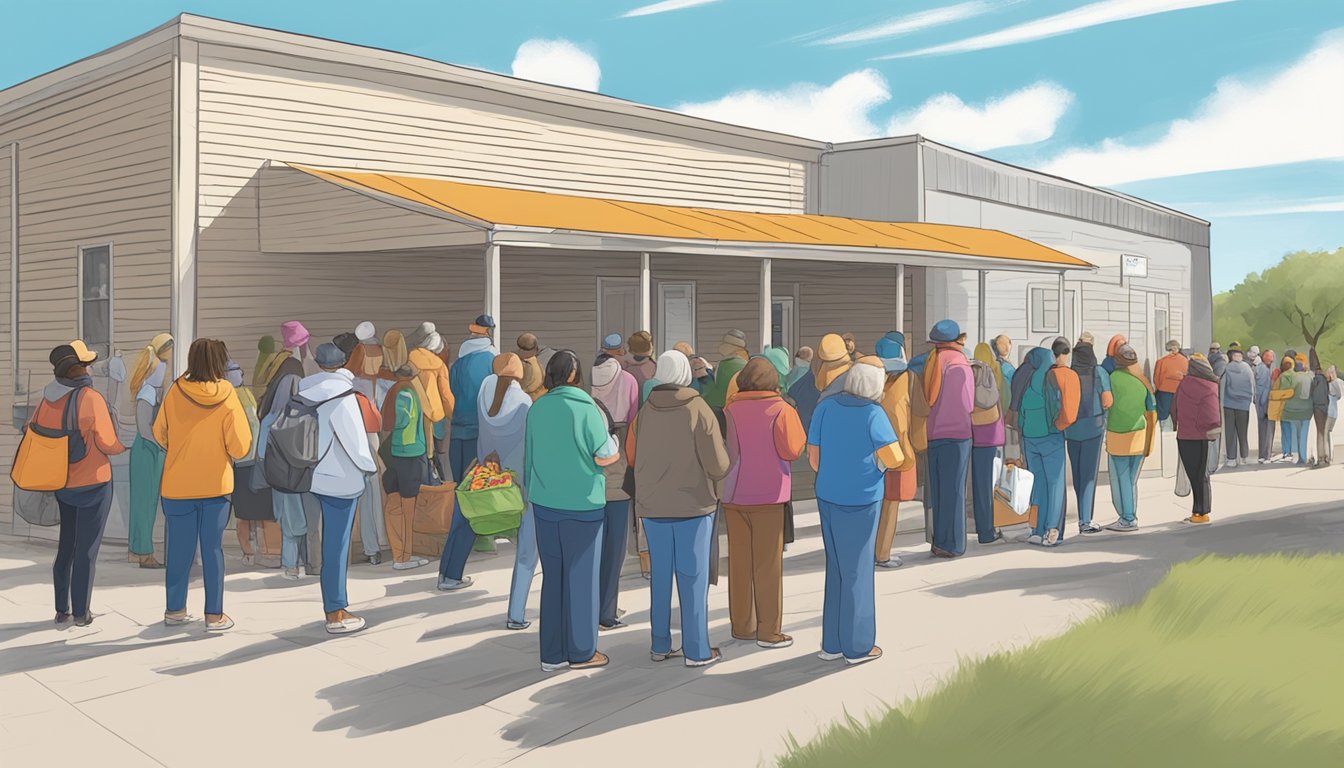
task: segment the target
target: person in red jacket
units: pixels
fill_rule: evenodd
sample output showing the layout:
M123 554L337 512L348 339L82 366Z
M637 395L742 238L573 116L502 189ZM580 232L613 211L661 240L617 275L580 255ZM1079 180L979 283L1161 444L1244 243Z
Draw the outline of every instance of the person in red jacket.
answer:
M1221 411L1219 391L1219 379L1214 373L1211 365L1203 355L1196 354L1191 357L1188 373L1181 381L1172 404L1171 416L1176 429L1179 455L1191 484L1193 502L1192 515L1183 522L1197 525L1210 523L1211 501L1211 486L1208 469L1209 444L1221 431Z
M1166 343L1168 354L1158 360L1153 370L1153 382L1156 395L1158 421L1165 421L1169 415L1171 404L1181 380L1185 377L1188 367L1188 360L1181 352L1180 341L1171 340Z

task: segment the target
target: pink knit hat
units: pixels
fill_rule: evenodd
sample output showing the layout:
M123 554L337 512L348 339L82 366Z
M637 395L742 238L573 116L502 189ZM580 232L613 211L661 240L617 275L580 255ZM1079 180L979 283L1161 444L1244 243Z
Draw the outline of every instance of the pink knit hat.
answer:
M281 338L282 344L285 349L292 349L304 346L310 341L310 332L298 321L287 321L281 325Z

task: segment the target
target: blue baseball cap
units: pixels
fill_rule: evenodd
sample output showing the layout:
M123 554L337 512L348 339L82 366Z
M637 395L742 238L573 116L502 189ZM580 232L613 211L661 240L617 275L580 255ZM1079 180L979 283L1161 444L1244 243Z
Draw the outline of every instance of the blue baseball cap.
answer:
M937 322L932 328L930 332L930 341L937 343L943 343L956 341L962 336L962 332L957 322L950 319L945 319Z
M906 369L908 365L905 359L905 339L904 334L898 331L890 331L877 341L875 347L875 353L883 362L885 368L888 373L898 373Z
M603 338L602 347L605 350L617 350L623 348L623 337L618 333L612 333Z

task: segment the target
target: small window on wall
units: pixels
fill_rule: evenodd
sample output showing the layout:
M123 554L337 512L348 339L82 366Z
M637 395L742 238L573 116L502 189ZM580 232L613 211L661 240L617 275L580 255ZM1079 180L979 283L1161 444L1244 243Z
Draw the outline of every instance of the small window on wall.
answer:
M1059 292L1057 285L1034 287L1029 288L1029 311L1031 330L1033 334L1058 333L1070 339L1074 338L1073 327L1073 309L1076 295L1074 291L1065 291L1064 322L1061 326L1060 319Z
M79 337L104 360L111 355L112 298L111 245L80 247L79 262L80 302L79 309Z

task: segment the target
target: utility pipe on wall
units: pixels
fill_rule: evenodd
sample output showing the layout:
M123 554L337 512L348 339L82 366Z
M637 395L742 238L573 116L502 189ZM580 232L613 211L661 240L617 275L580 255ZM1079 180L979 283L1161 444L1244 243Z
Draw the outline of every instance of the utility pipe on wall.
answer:
M652 308L651 303L652 299L651 292L651 262L649 253L643 251L641 255L640 278L640 303L639 307L640 319L640 330L646 331L652 334L651 317Z
M772 311L773 307L772 288L772 266L771 259L763 258L760 265L760 317L761 347L763 352L772 342Z
M500 350L500 344L502 319L500 315L500 247L489 240L485 252L485 291L484 312L492 317L496 323L492 332L493 342L496 348Z
M905 294L904 290L905 282L905 264L898 264L896 268L896 283L897 287L896 294L896 329L904 335L905 329L904 323L905 307Z
M18 393L20 388L20 359L19 306L20 299L19 282L19 267L20 263L19 250L19 145L16 140L9 145L10 163L10 295L10 341L13 393Z

